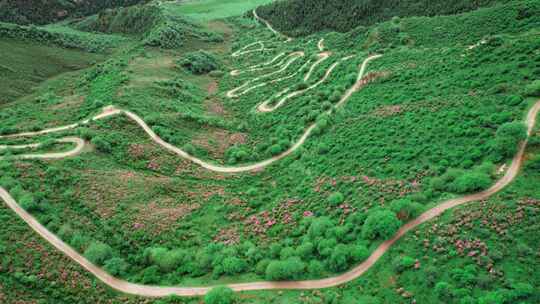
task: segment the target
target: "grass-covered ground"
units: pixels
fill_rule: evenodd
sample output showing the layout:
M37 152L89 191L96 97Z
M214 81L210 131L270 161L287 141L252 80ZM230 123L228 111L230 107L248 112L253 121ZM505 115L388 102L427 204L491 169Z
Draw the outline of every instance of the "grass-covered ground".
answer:
M249 18L214 19L236 15L259 3L229 2L221 4L199 1L184 4L164 3L156 26L142 36L125 38L116 33L101 36L120 41L108 55L87 55L56 46L47 46L80 64L98 58L107 60L81 71L66 73L58 67L43 76L33 94L9 100L0 106L1 133L8 134L73 123L87 118L111 104L137 113L165 140L202 159L221 164L236 165L261 161L288 149L311 123L318 122L320 130L292 155L260 171L227 175L209 172L160 148L134 123L120 115L72 131L27 139L1 140L0 145L45 142L68 135L80 135L91 143L81 156L57 161L3 161L0 181L28 211L69 244L116 276L145 284L194 285L273 279L322 278L348 269L361 261L400 225L444 199L485 188L501 175L500 168L516 152L512 149L523 132L520 122L537 93L531 85L540 75L538 15L521 15L524 5L538 10L536 1L515 2L456 16L398 19L343 34L323 33L286 42ZM448 252L444 258L422 244L425 237L430 245L456 241L466 229L447 236L445 229L425 228L407 237L367 275L343 288L320 292L262 293L243 296L243 302L263 303L307 297L306 301L331 303L332 294L341 295L340 301L354 301L359 293L380 298L382 303L405 301L400 294L411 293L421 303L437 302L436 296L448 298L483 297L492 291L528 282L535 289L539 283L534 273L513 274L524 267L510 264L517 252L504 253L504 243L496 242L490 229L464 241L480 239L503 253L500 268L508 271L475 289L463 291L461 278L428 273L429 268L464 266L472 259ZM268 61L281 52L303 51L307 54L275 77L288 76L316 57L319 38L333 55L316 68L312 77L304 84L304 72L231 100L226 92L273 69L232 76L228 72ZM19 293L31 298L68 293L65 281L55 288L42 280L36 267L23 271L21 259L6 256L9 271L0 274L5 285L18 287L0 293L12 299ZM350 54L355 56L342 64L319 87L289 101L273 112L261 114L254 110L262 101L292 85L292 91L315 83L334 62ZM471 221L499 212L503 218L527 198L539 199L532 186L538 178L530 168L507 192L513 202L505 209L482 207L486 214L478 214ZM371 52L384 55L367 66L374 79L337 111L323 115L354 82L360 64ZM79 37L102 35L77 31L79 22L45 27L44 31ZM3 236L9 253L17 249L32 255L36 252L9 242L10 229L24 229L19 220L12 219ZM269 50L235 58L230 53L261 39ZM456 226L468 209L461 209L440 219L440 225ZM537 251L528 235L512 230L517 242ZM23 284L46 284L41 294L21 291ZM31 47L12 55L33 59ZM476 264L472 276L485 275L484 264ZM526 227L535 222L534 212L521 223ZM488 203L494 206L504 201L502 193ZM203 21L204 25L184 21L180 16ZM430 275L434 278L418 283L413 277L424 278ZM64 150L67 146L49 145L51 150ZM444 281L449 294L439 294ZM29 64L22 76L32 76ZM522 264L534 263L528 254ZM120 298L108 291L113 302ZM507 284L505 278L520 277ZM26 40L8 45L29 44ZM418 258L421 268L414 270ZM130 17L117 21L129 23Z
M200 21L207 21L226 18L234 16L238 16L261 5L270 3L273 0L227 0L223 1L217 0L196 0L194 1L189 1L182 3L173 1L165 2L162 5L169 14L183 16Z
M52 46L47 46L37 43L27 42L10 39L0 39L0 52L3 54L0 57L0 74L2 78L0 85L0 90L3 92L0 98L0 107L19 98L32 93L33 89L45 80L66 72L82 69L103 60L104 56L97 54L90 54L86 52L75 50L69 50Z

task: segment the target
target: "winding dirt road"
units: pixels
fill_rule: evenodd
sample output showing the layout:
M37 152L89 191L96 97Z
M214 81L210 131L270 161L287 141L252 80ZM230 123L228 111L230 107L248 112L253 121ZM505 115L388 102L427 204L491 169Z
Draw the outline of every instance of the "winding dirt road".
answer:
M278 36L282 36L286 38L286 42L289 42L293 40L293 38L288 36L284 34L279 32L273 28L271 24L266 20L262 18L257 14L256 9L254 9L253 12L254 17L261 22L265 24L268 29L276 35Z
M288 94L281 98L278 102L271 106L272 98L269 99L260 104L257 108L258 112L265 113L272 112L280 107L288 100L292 98L300 95L304 93L317 87L326 81L326 80L331 74L334 69L342 62L350 59L353 57L345 57L340 60L334 63L328 68L325 74L322 79L310 86L305 89L295 91ZM327 54L321 57L311 68L305 77L307 80L310 76L315 66L330 56L331 55Z
M390 249L393 244L409 231L422 224L438 216L447 210L466 203L485 199L507 186L517 175L521 166L527 141L520 143L519 149L505 175L490 188L478 193L448 200L427 211L412 221L406 224L390 239L384 242L363 262L349 271L337 276L319 280L314 280L279 282L273 282L265 281L227 285L234 290L239 291L281 289L319 289L337 286L358 278L377 262L380 257ZM188 296L204 295L213 287L167 287L135 284L113 277L97 266L93 264L42 225L31 215L22 208L18 204L4 188L0 187L0 196L10 208L34 230L52 245L93 274L100 280L112 288L128 294L149 297L162 297L171 295ZM529 111L527 117L528 135L530 136L540 109L540 100Z
M261 87L268 84L268 82L263 82L248 88L245 88L252 83L254 83L260 80L280 73L286 70L293 63L300 58L305 56L304 52L298 51L300 52L294 52L288 55L287 55L285 59L277 63L274 67L282 66L277 70L264 75L254 78L250 79L240 86L231 90L226 93L226 96L230 98L235 98L243 95L256 88ZM244 72L236 70L236 73L239 74ZM290 58L288 61L286 58ZM242 91L239 94L238 91Z
M83 122L60 127L53 128L35 132L28 132L4 136L0 136L0 138L22 137L26 137L46 134L68 130L98 120L117 115L124 114L138 125L145 131L152 141L169 151L183 158L193 162L204 168L215 172L226 173L236 173L245 172L262 169L277 161L286 157L302 146L315 128L317 124L313 124L306 128L302 135L290 148L278 155L268 159L253 164L240 166L224 166L213 164L193 156L179 148L165 141L156 134L146 123L143 119L136 114L126 110L118 109L113 106L104 107L104 111L90 119L84 120ZM373 60L380 57L380 55L374 55L365 59L358 74L359 81L348 90L342 98L339 103L335 105L336 108L341 106L351 97L354 92L358 91L361 87L359 84L367 68L368 63Z
M85 146L85 143L83 139L75 137L68 137L56 140L56 142L61 143L73 143L76 145L75 148L65 152L52 153L32 154L25 154L6 157L0 157L0 160L5 159L61 159L75 156L81 153ZM17 149L38 148L43 144L39 144L17 145L6 145L0 146L0 150L9 149Z
M318 45L319 52L320 50L321 52L324 51L325 45L324 47L324 43L325 39L323 38L321 38L318 43L317 45Z
M377 262L380 257L390 249L393 244L409 231L422 224L438 216L447 210L463 204L488 198L508 185L517 175L521 166L527 141L520 143L519 149L505 175L490 188L481 192L445 201L401 227L397 233L390 239L384 242L362 263L345 273L327 279L281 282L271 282L267 281L233 284L227 285L234 290L239 291L281 289L317 289L337 286L358 278ZM112 288L124 293L147 297L162 297L171 295L188 296L204 295L213 287L169 287L135 284L113 277L97 266L93 264L41 224L30 214L21 207L5 188L0 187L0 196L5 203L10 208L36 232L53 246ZM154 142L166 149L207 169L218 172L235 173L264 168L272 163L289 155L302 145L316 126L315 124L308 127L298 141L286 151L277 156L255 164L236 167L228 167L211 164L190 155L178 148L164 141L136 114L110 106L104 109L103 113L80 123L34 132L28 132L4 136L0 138L23 137L34 136L63 131L75 128L93 121L116 115L124 114L140 126ZM64 138L65 142L72 142L78 144L74 150L62 153L38 154L21 155L27 159L55 159L73 156L81 152L85 142L78 138ZM337 108L343 106L350 97L364 85L362 81L367 65L371 61L381 56L375 55L365 59L360 69L356 83L343 95L341 100L333 107ZM526 120L529 137L535 124L536 118L540 110L540 100L529 110ZM255 17L265 23L269 29L278 34L269 23L258 17L254 10Z

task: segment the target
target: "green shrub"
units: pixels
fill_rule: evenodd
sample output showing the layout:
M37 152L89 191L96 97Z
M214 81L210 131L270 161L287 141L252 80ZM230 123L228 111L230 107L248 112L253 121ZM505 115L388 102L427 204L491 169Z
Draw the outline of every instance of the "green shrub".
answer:
M228 257L224 259L222 263L223 271L226 274L231 275L243 272L247 267L247 263L242 260L236 257Z
M534 170L540 170L540 153L539 155L535 155L528 160L527 165L526 164L527 169Z
M107 260L104 264L104 269L110 274L116 276L124 276L127 271L129 267L129 265L124 259L117 257Z
M200 50L201 51L192 52L185 55L183 59L179 62L181 66L185 68L194 74L200 75L201 74L206 74L219 68L219 64L217 60L214 55L213 55L208 52Z
M328 198L329 203L333 205L334 206L336 206L342 203L343 203L344 199L345 199L344 195L340 192L333 192Z
M478 171L472 171L464 174L458 177L450 186L450 190L457 193L466 193L484 189L490 186L492 181L489 175Z
M390 205L391 210L395 212L400 220L406 220L417 217L419 215L423 208L421 204L412 201L408 199L401 199L399 200L393 201Z
M507 96L505 100L505 103L509 105L514 106L518 105L523 102L524 98L518 95L509 95L511 96Z
M540 96L540 80L536 80L531 83L532 84L527 85L525 89L525 93L527 96L531 96L536 97Z
M230 288L226 286L220 286L212 289L205 295L204 299L204 303L207 304L230 304L234 303L236 298L235 295L234 291Z
M112 257L112 248L108 245L101 242L94 242L90 244L90 246L84 251L84 256L93 263L99 265L103 265L106 261Z
M401 225L400 221L397 217L395 213L389 210L381 209L375 209L370 212L362 228L362 237L366 239L375 239L379 238L386 239L392 236L398 230Z
M492 142L491 146L494 153L495 160L499 161L507 157L513 157L517 151L519 142L527 138L527 128L524 123L516 122L512 122L510 123L506 123L500 126L496 133L495 138Z
M400 273L404 271L409 268L412 268L415 264L416 260L414 258L407 256L399 256L395 258L393 262L393 266L396 271L396 272Z
M304 271L306 267L305 263L301 261L301 259L297 257L291 257L286 260L280 261L273 261L268 264L266 271L266 278L269 280L281 280L294 279L301 275Z

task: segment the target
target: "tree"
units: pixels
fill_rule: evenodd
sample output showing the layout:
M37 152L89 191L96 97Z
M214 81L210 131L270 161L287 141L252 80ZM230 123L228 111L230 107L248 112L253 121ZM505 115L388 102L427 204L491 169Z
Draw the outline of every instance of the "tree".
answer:
M532 96L536 97L540 96L540 80L535 80L530 84L526 86L525 90L525 94L528 96Z
M350 253L349 249L346 245L342 244L336 245L329 259L328 260L328 264L331 271L337 272L345 270L347 268L349 259L350 257Z
M95 136L91 141L91 143L95 146L98 151L105 153L110 153L112 150L112 145L105 139L99 136Z
M112 248L108 245L101 242L94 242L90 244L90 246L85 250L84 255L84 256L93 263L99 265L103 265L105 261L112 257Z
M192 52L185 55L184 59L179 62L185 68L194 74L206 74L219 68L219 64L215 56L205 51L200 51Z
M334 192L328 197L328 201L333 205L336 206L340 204L344 201L345 197L344 196L341 192Z
M320 261L316 260L311 260L309 263L308 268L308 272L311 276L316 277L320 276L324 271L324 267L322 263Z
M204 303L207 304L231 304L235 302L235 295L234 291L230 288L226 286L220 286L214 288L207 293L204 298Z
M472 171L464 174L456 178L449 189L458 193L466 193L487 188L491 184L491 180L490 176L484 173L477 171Z
M422 209L422 205L418 203L412 201L408 199L398 199L400 200L393 201L390 205L391 210L395 212L400 220L405 220L413 218L418 216Z
M124 259L118 257L114 257L106 261L104 265L104 269L109 273L112 275L117 276L121 276L125 274L129 267L129 264L124 261Z
M302 262L300 258L296 257L291 257L286 260L282 261L274 261L270 262L266 270L266 278L269 280L277 280L294 279L304 272L306 265Z
M495 138L492 143L492 148L495 153L495 160L499 161L506 157L512 157L517 151L519 142L527 138L527 128L524 123L516 122L512 122L510 123L506 123L500 126L496 133Z
M222 261L223 272L230 275L240 273L244 271L246 269L247 265L244 261L236 257L227 257Z
M436 284L434 289L437 296L440 300L447 300L451 298L452 296L452 288L453 288L449 283L442 281Z
M333 225L332 221L327 217L321 217L313 220L310 226L308 231L308 235L311 239L315 239L315 238L324 236L325 234Z
M390 237L398 230L401 225L400 221L397 217L395 213L389 210L381 209L371 210L362 228L362 237L366 239L372 239L381 238L386 239Z
M148 249L145 253L151 263L157 265L162 272L170 272L177 268L183 261L186 254L183 250L169 250L166 248L161 247L152 248Z

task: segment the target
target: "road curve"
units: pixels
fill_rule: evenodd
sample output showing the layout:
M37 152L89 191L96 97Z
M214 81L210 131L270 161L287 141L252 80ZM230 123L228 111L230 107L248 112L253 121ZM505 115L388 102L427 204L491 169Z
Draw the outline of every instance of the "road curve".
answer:
M249 85L261 79L269 77L273 75L278 74L284 71L292 64L297 60L305 56L305 52L299 51L298 52L294 52L288 55L283 60L270 67L277 67L282 66L278 70L271 72L255 78L249 80L240 86L236 88L230 90L225 94L229 98L236 98L243 95L247 93L255 88L263 86L267 84L266 82L255 85L246 89L245 88ZM244 71L236 70L236 76ZM240 94L236 92L241 91ZM288 61L287 58L291 58Z
M290 148L278 155L273 157L250 165L234 166L223 166L210 163L191 155L179 148L165 141L161 138L147 125L143 119L134 113L126 110L118 109L113 106L107 106L101 114L95 116L80 123L72 124L67 126L54 128L35 132L29 132L4 136L0 138L38 135L62 131L75 128L93 121L117 115L123 114L139 125L145 131L152 141L169 151L183 158L193 162L204 168L215 172L226 173L236 173L245 172L262 169L275 162L288 156L304 144L305 140L309 137L317 125L313 124L306 128L302 135ZM341 106L351 97L353 93L357 91L361 88L360 81L365 73L367 65L370 61L380 57L382 55L373 55L365 59L358 74L358 82L352 86L335 106L336 108ZM341 60L350 58L347 57Z
M505 175L490 188L482 192L448 200L425 212L417 218L401 227L392 238L384 242L363 262L349 271L337 276L318 280L314 280L279 282L273 282L265 281L227 285L235 291L265 290L276 289L319 289L337 286L358 278L377 262L380 257L390 249L393 244L409 231L422 224L438 216L447 210L469 202L485 199L507 186L517 175L522 163L527 141L520 143L518 151L514 157L510 166ZM93 274L100 280L112 288L124 293L147 297L162 297L171 295L186 296L193 296L204 295L213 287L167 287L135 284L113 277L81 255L42 225L30 214L23 209L18 204L4 188L0 187L0 196L11 209L35 231L52 245ZM527 116L528 136L532 133L536 118L540 110L540 100L529 111Z
M338 61L332 64L327 70L324 76L318 81L312 85L304 89L298 90L290 93L281 98L277 103L271 106L272 98L268 99L262 103L257 107L257 111L261 113L265 113L272 112L282 106L285 102L291 98L295 97L315 88L324 83L336 67L342 62L350 59L353 57L345 57ZM320 59L316 62L314 64L306 75L305 80L309 79L316 65L320 64L324 60L330 56L329 54L323 54Z
M7 159L61 159L75 156L81 153L85 146L85 142L83 139L75 137L68 137L56 140L56 142L63 143L72 143L76 144L75 148L66 152L50 153L27 154L17 155L6 157L0 157L0 160ZM17 145L4 145L0 146L0 150L7 149L17 149L34 148L38 148L43 144L39 144Z
M325 45L324 47L324 43L325 39L323 38L321 38L318 43L317 45L318 45L319 52L320 50L321 52L324 51Z
M258 20L266 25L268 29L278 36L282 36L286 38L287 39L286 42L289 42L293 40L294 39L284 34L279 32L273 28L271 24L266 20L262 18L257 14L256 9L254 9L253 12L254 17Z

